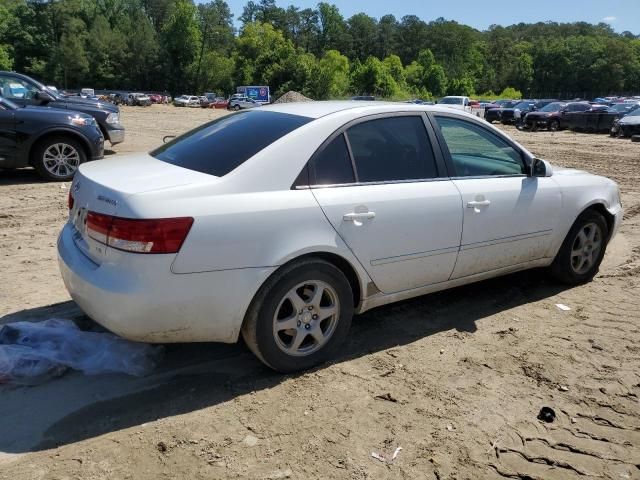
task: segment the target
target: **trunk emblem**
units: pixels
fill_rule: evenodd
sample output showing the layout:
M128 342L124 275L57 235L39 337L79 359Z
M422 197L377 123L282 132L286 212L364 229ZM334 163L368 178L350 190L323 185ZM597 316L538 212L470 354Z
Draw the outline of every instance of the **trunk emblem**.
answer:
M98 195L97 199L100 201L107 203L115 207L116 205L117 207L117 201L113 199L106 197L102 195Z

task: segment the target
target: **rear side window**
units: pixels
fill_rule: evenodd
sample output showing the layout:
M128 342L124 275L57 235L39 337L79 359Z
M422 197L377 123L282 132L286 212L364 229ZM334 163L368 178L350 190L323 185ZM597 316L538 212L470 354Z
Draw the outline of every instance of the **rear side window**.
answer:
M417 116L407 116L405 117L392 117L368 121L355 125L347 130L347 135L353 155L358 182L373 182L437 178L437 172L434 155L422 118Z
M229 115L205 124L182 135L151 152L152 156L165 162L192 170L220 177L229 173L254 155L285 135L310 122L313 118L276 112L252 110Z
M333 185L355 183L355 178L350 157L344 136L340 134L321 150L311 163L312 183L315 185Z
M585 111L589 109L591 105L583 104L570 104L567 108L568 113L569 112L576 112Z

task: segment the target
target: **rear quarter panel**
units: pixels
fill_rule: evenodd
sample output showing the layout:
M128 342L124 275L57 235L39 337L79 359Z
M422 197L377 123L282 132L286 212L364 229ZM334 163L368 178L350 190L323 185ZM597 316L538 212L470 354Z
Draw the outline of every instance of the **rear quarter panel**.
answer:
M148 218L178 216L192 216L196 220L171 268L172 273L181 274L279 266L302 255L321 252L336 254L349 262L360 278L362 292L370 280L365 271L325 217L310 190L288 190L280 191L202 195L202 189L197 189L193 196L182 194L179 198L168 196L166 191L150 192L129 197L126 203L128 211L119 211L117 215Z

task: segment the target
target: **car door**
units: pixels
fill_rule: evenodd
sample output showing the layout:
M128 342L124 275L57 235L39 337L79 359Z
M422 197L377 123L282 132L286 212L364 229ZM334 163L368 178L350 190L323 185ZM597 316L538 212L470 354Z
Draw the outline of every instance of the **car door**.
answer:
M310 162L309 175L313 194L335 230L353 252L379 289L385 293L398 292L448 280L454 267L459 246L462 223L462 207L460 195L454 184L444 175L444 162L439 151L434 152L432 146L435 136L427 131L426 115L420 113L367 117L347 126L329 138Z
M527 166L520 149L505 138L477 122L436 113L433 118L438 128L437 132L455 185L460 191L464 209L463 230L459 255L451 278L454 279L530 262L548 256L553 232L557 224L561 203L561 192L555 181L548 177L533 177L527 175Z
M0 168L3 164L7 165L16 159L17 153L17 138L15 120L15 115L12 110L5 109L0 103Z

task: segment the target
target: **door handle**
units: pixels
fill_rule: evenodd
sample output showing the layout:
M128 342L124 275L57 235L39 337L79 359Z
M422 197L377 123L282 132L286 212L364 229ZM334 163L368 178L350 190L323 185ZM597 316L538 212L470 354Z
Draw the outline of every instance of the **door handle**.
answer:
M488 206L491 204L490 200L485 200L481 201L470 201L467 203L467 207L470 208L475 208L483 206Z
M375 218L376 215L375 212L371 212L353 213L348 213L342 216L344 221L349 221L358 222L362 220L369 220Z

